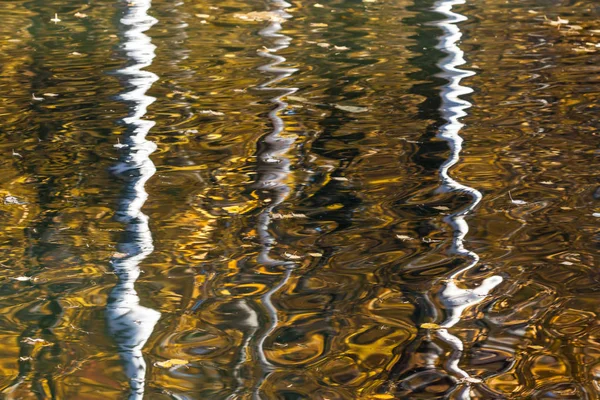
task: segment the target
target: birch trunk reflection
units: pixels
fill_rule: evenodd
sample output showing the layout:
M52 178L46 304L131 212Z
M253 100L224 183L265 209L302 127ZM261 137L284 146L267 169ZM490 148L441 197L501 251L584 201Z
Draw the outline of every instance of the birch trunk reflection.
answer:
M459 192L468 195L471 199L470 203L462 209L450 215L444 219L453 229L453 237L450 253L458 255L470 260L467 265L450 274L449 278L443 285L443 289L435 296L445 311L445 318L440 325L442 329L436 331L438 337L453 349L446 363L446 370L467 385L457 388L457 399L471 399L469 384L480 383L479 379L471 377L466 371L460 368L459 364L464 348L462 341L447 330L460 322L463 311L483 301L493 288L502 282L502 278L496 275L486 278L476 289L464 289L458 286L460 276L475 267L480 259L478 254L465 248L464 239L470 229L465 218L481 201L482 195L478 190L458 182L450 176L449 170L459 162L463 139L459 134L464 125L461 120L473 104L460 97L472 93L472 89L461 84L462 80L475 74L458 67L466 63L463 51L459 48L458 43L462 35L458 23L467 20L464 16L453 11L454 6L465 3L465 0L437 1L433 10L445 16L445 19L436 24L444 32L436 47L448 55L438 64L443 72L438 75L448 81L441 89L441 99L440 114L446 122L441 128L437 136L446 141L450 149L450 155L440 168L441 185L439 190L443 192Z
M130 399L142 399L144 393L146 366L142 350L160 316L160 312L140 305L134 286L140 274L139 264L153 251L153 242L148 223L148 217L140 211L148 196L145 190L145 183L155 174L155 167L149 157L156 148L154 143L147 140L146 136L154 123L143 118L154 98L146 95L147 91L158 78L156 75L142 69L151 65L153 60L155 47L145 32L158 21L147 14L151 4L149 0L140 0L126 5L124 14L120 21L121 47L127 60L127 65L115 72L121 78L126 90L117 97L130 106L130 114L122 120L127 130L122 143L116 146L121 150L120 162L113 166L112 172L123 180L125 184L116 215L116 219L125 224L125 231L111 262L119 281L110 294L106 312L109 333L116 341L126 374L130 382Z
M259 141L257 155L257 178L254 186L262 199L267 204L259 214L257 232L261 247L257 262L267 267L284 267L285 271L280 281L262 296L261 303L267 314L268 325L262 328L256 340L256 350L262 371L262 375L254 386L253 399L260 399L260 385L275 368L267 359L264 352L264 343L268 336L276 329L278 322L277 311L271 299L275 293L285 286L290 277L294 262L277 260L271 257L270 252L277 242L269 231L273 216L273 211L285 201L291 190L286 182L290 173L290 161L284 156L293 145L296 138L281 136L285 129L284 121L279 114L289 106L282 98L297 92L296 88L273 86L293 74L297 69L279 66L286 61L285 57L274 53L290 46L291 38L280 33L282 21L292 17L286 10L291 4L281 0L272 1L272 8L273 17L269 25L260 31L259 35L273 41L273 46L258 52L261 56L267 58L270 62L258 69L275 76L257 88L262 91L272 91L278 93L269 100L276 105L268 114L273 130Z

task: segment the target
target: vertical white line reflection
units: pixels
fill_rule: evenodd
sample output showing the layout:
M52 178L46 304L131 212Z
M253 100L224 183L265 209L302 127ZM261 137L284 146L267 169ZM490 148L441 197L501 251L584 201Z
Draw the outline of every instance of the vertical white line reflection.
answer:
M464 267L452 273L444 284L444 289L436 296L446 311L446 318L440 325L441 329L436 331L439 338L448 344L453 350L446 363L447 370L459 377L468 384L480 381L472 377L458 366L464 347L462 341L457 337L449 333L447 329L456 325L461 319L464 310L482 301L503 279L499 276L492 276L484 279L480 285L473 289L465 289L458 287L457 282L460 275L475 267L479 261L479 255L464 247L464 239L470 229L464 217L480 203L482 195L478 190L455 181L449 174L449 170L459 161L463 140L459 134L464 124L460 122L461 118L467 115L467 110L473 105L460 97L472 93L472 89L461 84L462 79L472 76L473 72L457 68L466 63L463 51L457 46L462 34L457 24L468 19L464 16L452 11L453 6L465 3L465 0L442 0L435 3L434 11L444 15L445 19L435 23L443 32L436 48L447 54L438 65L442 71L438 76L447 80L440 93L441 99L440 114L446 122L441 128L437 136L447 142L450 149L450 156L441 166L439 171L441 182L439 190L445 192L461 192L471 196L471 201L467 206L445 218L445 222L449 224L453 230L451 253L462 256L470 260ZM461 400L470 398L470 391L468 385L460 388L457 394Z
M293 74L297 69L279 66L286 61L285 57L275 54L277 51L288 48L292 38L280 33L282 27L281 23L292 16L285 10L292 5L282 0L275 0L270 2L274 8L269 11L272 15L269 25L259 31L259 35L272 41L272 46L258 52L260 56L271 60L268 64L262 66L258 69L274 76L273 78L258 86L257 90L277 92L270 100L275 106L268 114L273 130L259 141L259 149L257 153L257 179L254 186L258 191L265 193L269 201L258 217L257 233L261 244L261 250L258 256L258 263L267 267L273 267L282 266L286 268L282 279L262 296L261 303L268 313L268 321L256 339L256 348L257 356L261 365L262 375L255 384L252 395L254 399L260 399L260 389L263 382L273 370L273 366L267 359L264 352L264 343L267 338L276 328L278 324L278 318L277 311L271 299L274 294L287 284L295 263L287 261L275 260L271 258L270 253L276 242L269 230L272 220L272 212L285 201L291 190L286 182L290 173L289 159L284 156L290 149L295 141L295 137L284 137L280 135L285 129L285 124L279 113L286 109L288 105L283 98L296 92L297 88L273 86Z
M136 0L135 3L127 3L119 25L119 30L121 37L121 48L127 60L126 65L114 73L122 80L125 90L117 98L128 104L130 109L129 115L121 120L127 129L123 141L118 147L121 152L120 161L110 169L125 182L115 218L126 225L123 237L117 245L117 252L110 261L119 280L110 294L107 306L106 315L109 332L117 344L126 374L130 382L130 392L129 399L143 399L145 385L146 365L142 352L143 347L150 336L160 316L160 312L140 305L134 285L140 274L139 264L154 250L153 241L147 217L141 210L148 196L145 190L145 184L154 174L156 169L149 156L156 150L156 144L145 139L154 122L143 119L149 106L155 99L145 94L158 78L155 74L142 69L151 65L155 55L155 47L145 32L158 21L147 14L151 4L151 0Z

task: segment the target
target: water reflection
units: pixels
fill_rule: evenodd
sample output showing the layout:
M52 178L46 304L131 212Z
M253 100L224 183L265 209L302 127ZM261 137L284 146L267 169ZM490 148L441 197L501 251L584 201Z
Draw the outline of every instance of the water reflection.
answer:
M125 231L111 260L112 265L119 280L109 297L106 313L109 332L116 342L124 365L126 374L130 381L130 399L142 399L144 392L146 366L142 350L160 316L160 312L140 305L134 285L140 274L139 264L153 251L153 242L148 223L148 217L140 211L148 196L145 190L145 183L155 174L155 167L150 157L157 145L145 139L154 122L142 119L154 98L146 95L147 91L158 78L155 74L143 69L151 65L155 55L154 51L155 47L145 32L158 21L147 14L151 4L150 0L142 0L126 4L124 14L120 20L119 29L121 37L121 47L127 60L127 65L115 72L121 79L126 89L118 98L130 106L130 114L122 120L126 130L123 139L116 146L121 152L120 161L112 167L112 172L125 181L122 195L116 214L116 219L125 224Z
M468 384L479 382L458 366L464 349L462 341L447 330L460 322L463 312L479 303L503 280L497 275L485 278L478 287L473 289L465 289L458 286L461 275L475 267L479 261L478 254L465 248L464 239L470 229L465 218L480 202L483 196L478 190L455 181L449 174L449 170L459 161L463 140L459 133L464 124L460 120L467 115L466 110L472 106L470 102L460 97L473 92L470 88L462 85L461 81L475 73L458 68L466 63L463 51L459 48L458 43L462 35L458 23L467 20L466 16L453 12L453 6L466 3L464 0L438 1L433 10L447 17L436 24L443 32L437 47L448 55L438 64L442 71L439 76L448 81L442 88L440 95L442 99L440 112L446 123L441 127L437 137L446 141L450 149L450 157L441 165L439 174L441 181L440 192L459 192L467 195L472 199L467 206L445 218L446 222L453 228L453 238L450 253L458 255L470 260L465 266L453 272L443 284L443 289L435 296L445 311L445 318L436 332L438 337L453 349L446 363L446 369L455 376L460 378ZM458 389L457 398L463 399L470 398L470 391L466 386Z
M482 302L493 288L502 282L502 278L496 275L486 278L474 289L463 289L460 278L479 263L479 255L465 247L464 240L470 229L465 217L476 208L483 196L478 190L455 181L450 174L450 169L459 162L463 139L459 134L464 125L461 120L472 105L462 97L473 91L460 82L475 73L458 68L465 63L464 52L457 46L462 34L457 24L468 19L452 10L455 5L464 4L465 0L452 0L434 2L433 10L445 18L431 23L443 32L435 48L446 54L437 64L441 72L435 75L447 82L440 87L439 115L443 122L436 136L446 142L451 153L439 168L440 185L437 193L460 193L468 196L470 200L466 206L443 219L451 227L453 234L449 254L460 257L464 265L447 276L434 280L425 292L412 291L418 314L417 322L422 326L415 340L404 350L400 361L393 367L390 375L392 387L396 385L395 381L401 380L401 391L406 394L419 392L430 386L439 386L444 394L459 399L471 399L471 385L481 385L481 380L472 376L459 366L465 346L460 338L448 331L460 322L464 311ZM444 349L433 342L435 337L451 349L449 356L444 356ZM438 365L443 362L445 371L438 370ZM490 389L483 388L488 394Z
M263 373L254 387L253 398L260 398L260 385L275 368L267 359L264 352L264 343L268 336L276 329L278 322L277 311L272 301L272 296L288 283L294 262L273 259L270 253L277 243L270 231L274 211L285 201L291 190L287 183L290 173L290 161L285 155L294 143L296 137L282 135L286 128L280 114L288 105L283 98L296 92L296 88L283 87L278 84L297 70L280 65L287 60L282 56L274 53L290 46L291 38L281 33L281 23L292 16L285 10L292 5L284 1L278 0L271 2L272 8L269 12L271 16L269 25L259 31L259 35L270 41L269 47L259 51L259 55L269 60L268 64L262 65L259 69L274 77L256 88L262 91L274 92L275 96L269 99L275 106L268 114L273 130L259 140L257 155L257 176L254 188L261 199L266 205L258 216L257 232L261 247L257 260L259 264L268 267L284 267L285 271L281 280L267 291L261 298L261 303L264 308L268 322L261 330L256 340L256 350Z

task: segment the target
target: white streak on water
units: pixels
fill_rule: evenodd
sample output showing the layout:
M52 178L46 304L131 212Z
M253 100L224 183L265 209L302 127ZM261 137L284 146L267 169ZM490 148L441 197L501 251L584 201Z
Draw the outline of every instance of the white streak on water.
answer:
M110 261L119 280L110 294L106 312L107 323L109 332L117 344L127 377L130 383L130 400L140 400L144 397L146 366L142 350L161 314L157 311L140 305L138 296L134 286L140 274L139 264L154 250L153 241L147 216L140 211L148 197L144 185L154 174L156 169L149 156L156 150L156 145L145 138L155 122L142 119L147 112L147 108L156 99L145 94L159 77L144 69L153 63L155 47L145 32L158 21L147 14L151 4L150 0L136 0L135 2L124 6L125 12L120 20L121 48L127 61L127 65L116 71L115 75L121 79L125 90L117 98L130 106L130 114L121 120L127 130L122 141L120 161L110 169L125 182L118 209L115 215L116 219L125 224L124 236L117 246L118 253Z
M436 331L439 338L449 345L453 350L446 363L447 370L468 383L477 381L458 365L465 347L460 339L447 331L461 321L463 311L481 302L503 279L499 276L492 276L487 278L475 289L464 289L456 285L460 276L476 266L480 259L478 254L465 248L464 240L470 229L465 218L482 201L482 194L476 189L460 183L450 176L449 170L459 162L463 141L460 132L464 125L461 120L473 104L460 97L472 93L472 89L461 84L462 80L475 74L470 71L463 70L458 67L465 64L464 53L457 44L463 36L457 23L468 20L466 17L453 11L454 6L464 4L466 0L443 0L435 3L434 10L447 18L434 24L444 32L436 48L447 54L438 65L442 71L438 76L446 79L448 83L442 86L440 95L442 99L440 110L441 116L446 121L436 136L446 141L450 149L450 155L440 168L441 184L439 190L443 192L461 192L471 196L471 201L467 206L444 219L453 229L452 246L450 252L470 260L467 265L451 274L437 298L446 311L447 318L439 325L443 328ZM470 390L462 387L455 394L461 399L470 399Z
M253 399L260 399L260 388L263 382L274 369L273 365L267 360L264 350L264 342L278 326L278 316L277 311L272 301L272 296L288 283L294 263L272 259L270 253L275 244L275 240L269 231L272 220L272 212L287 199L291 190L286 182L290 174L289 160L285 155L291 148L295 141L294 137L284 137L280 135L285 129L285 124L279 113L289 107L283 98L294 93L299 89L287 87L274 86L294 73L297 69L281 66L286 60L284 56L274 54L278 51L288 48L292 38L280 33L282 28L281 21L292 17L285 9L292 6L283 0L275 0L271 2L274 8L270 12L277 17L272 19L267 27L260 30L259 35L273 42L266 51L259 51L259 55L271 61L258 69L275 77L258 86L257 90L277 92L270 100L275 106L268 114L273 130L259 141L262 148L257 155L257 180L255 186L257 190L268 193L270 201L259 215L257 231L261 246L258 262L267 267L275 267L282 266L286 268L282 279L262 296L261 303L268 315L268 322L261 330L256 339L256 351L263 373L254 386Z

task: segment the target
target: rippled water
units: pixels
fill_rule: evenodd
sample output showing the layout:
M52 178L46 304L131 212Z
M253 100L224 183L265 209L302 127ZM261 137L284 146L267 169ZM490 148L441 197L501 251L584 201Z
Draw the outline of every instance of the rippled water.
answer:
M0 394L7 399L600 399L599 253L600 183L598 176L600 112L600 6L593 1L561 0L459 0L187 1L142 0L122 1L0 0L0 225Z

